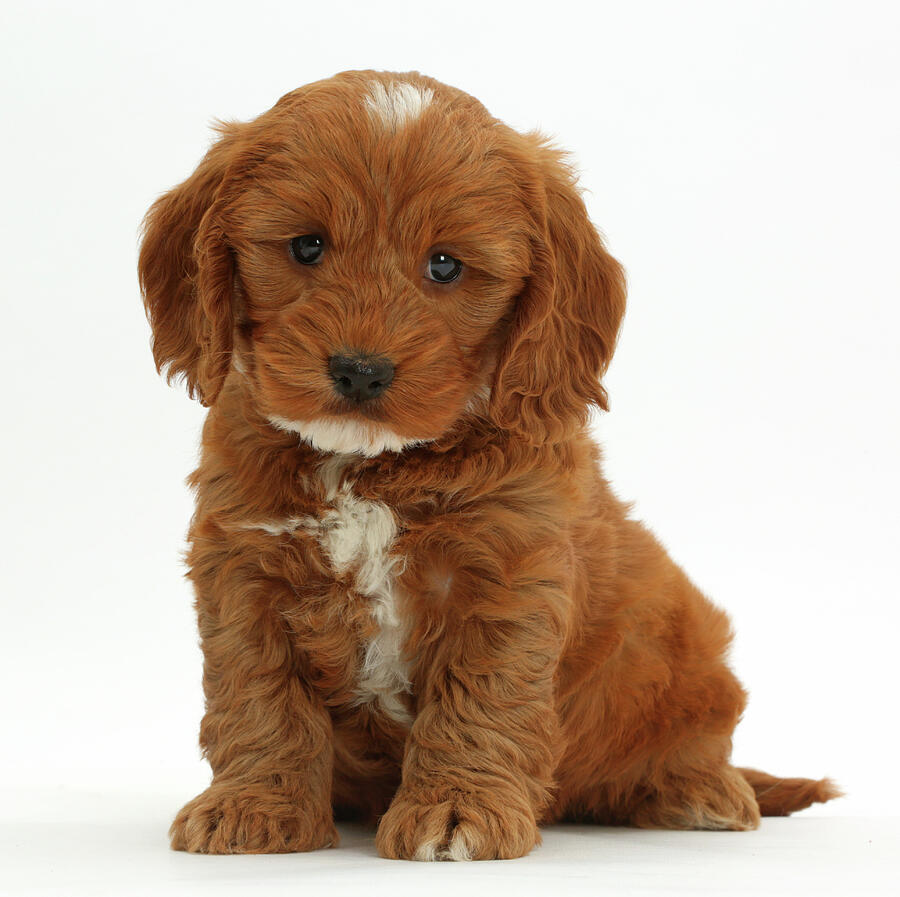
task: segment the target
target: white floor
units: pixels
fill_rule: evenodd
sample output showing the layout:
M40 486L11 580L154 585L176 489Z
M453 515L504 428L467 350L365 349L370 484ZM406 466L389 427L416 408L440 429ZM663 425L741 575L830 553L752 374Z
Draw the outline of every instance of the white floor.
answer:
M604 895L790 895L900 895L900 818L803 817L765 820L759 832L747 833L659 832L563 825L544 830L544 844L525 859L504 862L423 864L385 861L375 854L372 830L342 825L340 848L295 856L205 857L172 852L167 848L166 829L182 795L20 789L0 791L0 896L61 895L68 897L202 895L319 895L330 897L389 894L393 897L452 894L462 897L577 894Z

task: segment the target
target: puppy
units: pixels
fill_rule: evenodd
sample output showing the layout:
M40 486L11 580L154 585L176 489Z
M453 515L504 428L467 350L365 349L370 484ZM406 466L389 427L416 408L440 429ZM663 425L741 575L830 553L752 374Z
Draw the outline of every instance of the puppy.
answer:
M569 820L650 827L742 830L837 795L828 780L780 779L730 765L731 735L745 705L745 692L724 661L731 635L727 617L706 599L609 488L587 428L588 410L608 406L601 379L612 357L625 306L624 275L590 223L569 167L541 136L511 131L468 95L424 76L354 71L295 90L251 123L219 125L219 138L190 178L158 199L147 215L138 269L158 366L208 407L199 467L189 479L197 498L188 554L203 647L206 708L199 741L214 773L210 787L180 810L170 832L173 848L210 854L303 851L336 845L335 817L378 820L377 848L384 857L426 860L521 857L540 841L538 824Z

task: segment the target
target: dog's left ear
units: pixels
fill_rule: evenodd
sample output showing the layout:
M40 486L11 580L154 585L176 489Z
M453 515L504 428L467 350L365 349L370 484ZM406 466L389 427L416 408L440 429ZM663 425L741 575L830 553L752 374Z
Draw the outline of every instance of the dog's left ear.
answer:
M575 176L560 154L536 135L526 135L536 153L536 180L528 189L533 216L532 270L518 299L506 344L501 350L492 395L492 413L501 426L516 431L533 444L562 441L586 421L591 404L607 410L607 393L600 381L612 357L625 308L625 276L620 264L604 249L603 242L590 221L575 183Z

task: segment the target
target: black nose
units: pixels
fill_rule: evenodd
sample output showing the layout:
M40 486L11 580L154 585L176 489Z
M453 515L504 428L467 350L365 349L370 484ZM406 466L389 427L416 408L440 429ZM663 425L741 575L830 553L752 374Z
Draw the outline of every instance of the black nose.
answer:
M351 355L346 354L332 356L329 360L329 372L333 380L335 390L341 395L358 402L365 401L376 397L385 392L392 382L394 374L394 365L386 358L363 355Z

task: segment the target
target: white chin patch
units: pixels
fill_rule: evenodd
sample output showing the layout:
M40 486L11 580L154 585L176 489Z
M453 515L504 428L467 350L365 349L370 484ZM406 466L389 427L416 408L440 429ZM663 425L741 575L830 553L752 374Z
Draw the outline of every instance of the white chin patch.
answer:
M386 451L399 452L406 448L431 440L406 439L388 428L376 423L366 423L355 420L347 420L322 418L310 421L290 420L277 416L268 416L269 422L278 429L297 434L319 451L346 454L358 454L368 457L374 457Z

